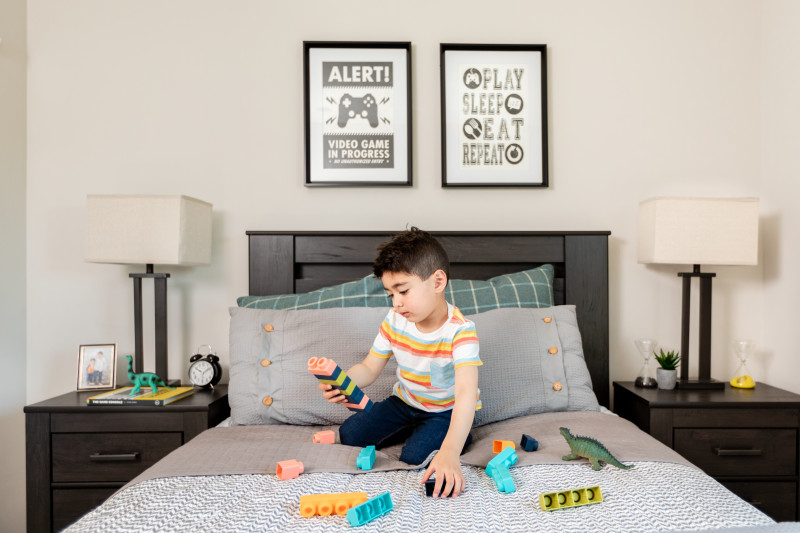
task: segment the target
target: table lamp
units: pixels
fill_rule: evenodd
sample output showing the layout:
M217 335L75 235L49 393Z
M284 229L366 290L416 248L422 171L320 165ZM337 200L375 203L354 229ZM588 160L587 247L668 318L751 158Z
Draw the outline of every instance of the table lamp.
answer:
M639 203L638 226L638 262L648 264L670 264L693 265L693 272L681 272L677 275L683 278L681 331L681 364L678 388L707 390L724 389L724 382L711 379L711 283L715 273L701 272L700 265L756 265L758 261L758 212L759 200L755 198L711 198L657 197ZM691 281L693 277L700 279L698 379L689 379L689 338Z
M86 262L147 265L144 273L130 273L134 286L135 348L134 372L143 372L142 283L143 278L154 279L155 303L155 372L166 382L168 378L167 360L167 280L171 274L154 272L153 265L210 265L211 246L212 205L197 199L180 195L88 195L85 258Z

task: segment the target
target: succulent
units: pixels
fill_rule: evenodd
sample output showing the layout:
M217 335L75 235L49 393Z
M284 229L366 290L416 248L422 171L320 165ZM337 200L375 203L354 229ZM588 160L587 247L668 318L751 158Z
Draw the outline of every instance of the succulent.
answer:
M654 355L661 368L667 370L672 370L676 369L680 361L680 356L678 352L673 351L669 351L665 353L663 349L660 350L660 355L654 351Z

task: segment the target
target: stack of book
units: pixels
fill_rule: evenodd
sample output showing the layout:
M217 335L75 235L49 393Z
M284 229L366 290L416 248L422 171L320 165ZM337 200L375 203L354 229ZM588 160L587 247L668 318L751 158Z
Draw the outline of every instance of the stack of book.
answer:
M163 387L159 388L156 393L153 393L150 388L143 388L135 394L131 395L133 387L129 386L89 397L86 401L88 405L95 405L118 406L122 405L155 406L161 406L169 404L193 394L196 390L192 387L177 387L168 389Z

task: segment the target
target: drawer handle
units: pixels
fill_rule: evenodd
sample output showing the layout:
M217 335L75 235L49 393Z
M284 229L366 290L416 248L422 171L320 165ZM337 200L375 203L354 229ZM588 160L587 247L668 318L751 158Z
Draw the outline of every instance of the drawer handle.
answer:
M133 453L113 454L109 454L95 453L89 456L90 461L97 462L124 461L136 461L139 456L139 452L131 452Z
M758 456L762 455L762 449L734 449L714 448L715 452L718 456Z

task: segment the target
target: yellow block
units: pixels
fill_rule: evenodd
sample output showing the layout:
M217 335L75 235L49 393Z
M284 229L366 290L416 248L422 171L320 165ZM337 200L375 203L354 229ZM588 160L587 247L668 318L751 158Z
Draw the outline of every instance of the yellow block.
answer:
M539 495L540 508L545 511L549 511L603 502L601 491L599 486L594 486L585 488L554 492L550 493L543 493Z

